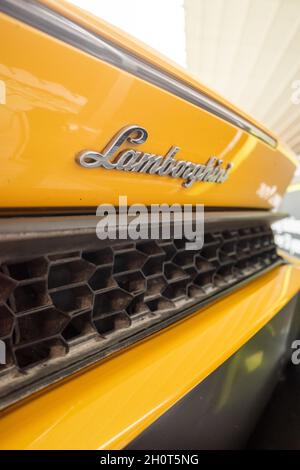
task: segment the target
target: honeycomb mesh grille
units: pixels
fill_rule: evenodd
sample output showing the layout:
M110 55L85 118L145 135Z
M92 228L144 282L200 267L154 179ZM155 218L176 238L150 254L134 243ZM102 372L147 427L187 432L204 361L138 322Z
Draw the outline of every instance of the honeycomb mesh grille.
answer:
M277 262L278 258L272 232L268 224L260 224L255 226L206 233L203 249L196 251L186 251L185 240L171 240L124 242L104 247L98 242L98 249L58 253L47 253L32 259L10 260L1 265L0 280L0 338L6 343L7 353L6 364L0 367L0 395L27 382L31 382L78 360L105 349L141 331L146 332L150 326L175 317L178 312L194 307L194 310L213 297Z

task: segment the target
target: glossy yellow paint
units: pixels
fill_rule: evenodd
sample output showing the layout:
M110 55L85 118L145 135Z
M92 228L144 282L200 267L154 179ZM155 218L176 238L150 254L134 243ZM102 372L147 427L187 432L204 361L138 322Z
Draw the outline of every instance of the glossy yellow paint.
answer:
M300 266L285 265L275 269L269 273L184 320L137 344L123 352L48 390L13 409L6 411L0 422L0 449L95 449L100 448L111 449L122 448L171 406L219 366L268 322L299 290L300 280Z
M148 61L181 79L211 96L221 103L236 111L242 116L254 123L260 128L276 138L274 134L260 123L246 113L236 107L231 103L217 93L200 82L198 78L194 77L183 68L141 41L111 24L104 21L100 18L78 7L66 0L41 0L42 3L66 17L76 22L82 26L96 33L100 32L102 36L116 44L132 52L142 58L146 57Z
M0 175L1 207L67 207L96 206L102 202L117 204L119 195L127 195L129 203L203 203L209 206L231 206L265 208L271 207L271 201L263 197L259 191L262 183L271 188L275 187L277 196L282 196L294 172L295 164L292 154L280 145L275 149L205 111L137 78L7 16L0 14L1 61L0 66L0 79L5 90L6 100L0 106L1 170ZM101 150L114 133L126 124L139 124L149 131L149 139L139 149L164 155L171 145L177 145L182 149L177 158L203 163L212 155L234 163L229 180L225 184L197 183L188 189L181 188L180 180L152 175L110 171L101 168L90 170L79 167L73 158L79 151L86 148ZM117 42L121 41L156 63L196 85L195 80L150 51L103 23L82 14L80 21ZM66 9L65 3L47 2L67 15L80 19L76 9Z

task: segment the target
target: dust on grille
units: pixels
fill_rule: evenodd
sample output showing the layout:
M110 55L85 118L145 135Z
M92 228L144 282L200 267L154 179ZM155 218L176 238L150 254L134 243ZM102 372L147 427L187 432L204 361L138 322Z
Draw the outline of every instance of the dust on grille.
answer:
M33 380L35 372L40 376L61 367L65 363L73 363L94 351L99 351L141 331L146 331L151 325L173 317L179 312L194 305L196 310L204 301L229 288L278 261L272 231L268 225L259 225L251 227L206 234L203 248L197 252L185 250L185 240L172 240L125 242L97 250L50 254L31 259L7 262L1 266L0 279L0 339L5 341L7 349L7 363L0 368L0 377L7 387L7 376L12 389L14 383L20 386L25 378Z

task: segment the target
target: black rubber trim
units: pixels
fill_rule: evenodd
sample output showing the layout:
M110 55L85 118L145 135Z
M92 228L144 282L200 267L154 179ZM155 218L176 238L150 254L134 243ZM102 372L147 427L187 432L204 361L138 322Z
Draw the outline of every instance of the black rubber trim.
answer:
M42 254L43 252L56 249L60 251L64 249L68 250L71 245L73 251L82 248L88 249L90 244L94 244L96 239L96 226L101 218L94 215L78 216L72 216L60 215L62 216L34 217L22 217L0 218L0 258L2 262L11 257L18 257L36 255ZM220 230L233 226L237 228L249 225L266 222L270 224L276 221L288 217L285 213L261 211L229 211L225 212L213 211L204 211L204 230L208 231L213 229ZM115 243L119 243L118 239L114 240L101 240L103 245ZM119 226L118 230L119 235L124 230L126 234L127 228ZM92 240L90 235L95 235ZM34 243L37 239L38 243Z

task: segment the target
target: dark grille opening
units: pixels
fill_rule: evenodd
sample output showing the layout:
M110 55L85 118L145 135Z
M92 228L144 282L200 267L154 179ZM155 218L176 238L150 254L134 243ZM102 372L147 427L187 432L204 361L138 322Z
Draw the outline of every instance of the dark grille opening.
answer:
M142 267L145 261L146 257L147 256L137 251L132 250L124 253L120 253L115 256L114 267L114 273L126 272L127 271L139 269Z
M9 392L22 391L23 385L44 383L52 381L51 377L67 375L69 369L74 370L146 335L184 315L195 310L222 293L279 262L271 230L267 223L206 232L203 249L195 251L186 251L185 246L186 240L149 240L133 242L123 241L105 243L92 237L84 239L79 250L61 249L25 258L23 253L19 259L9 259L2 263L0 269L0 338L7 344L7 364L0 367L0 379L5 376L5 381L0 381L0 397L5 397Z
M63 329L62 333L62 337L67 341L71 341L83 335L93 331L92 323L91 318L91 312L86 312L88 313L79 314L73 318L69 320L67 326Z
M194 258L195 254L193 252L189 252L183 251L181 252L180 252L174 256L173 262L179 266L184 268L185 267L190 266L194 264Z
M173 258L177 251L174 244L171 242L167 242L163 241L160 246L164 250L165 254L166 255L161 258L164 259L167 261Z
M28 345L24 347L16 349L15 353L17 364L20 368L25 369L30 366L43 362L48 359L54 358L62 355L67 353L67 349L63 342L60 340L53 339L48 341L41 341L34 344Z
M103 265L110 264L113 262L113 253L111 248L106 248L104 249L103 249L91 252L83 253L82 255L84 259L97 266L99 265Z
M130 327L131 321L128 314L124 312L120 312L122 313L118 313L97 319L94 322L97 330L100 334L105 336L110 333L113 333L121 329Z
M144 276L141 272L137 271L136 272L128 273L130 274L119 275L115 277L118 284L121 288L134 295L136 295L140 292L144 292L146 287L146 280Z
M141 316L150 312L148 305L145 302L144 295L140 295L140 296L135 297L130 303L127 309L127 311L131 317L134 316Z
M17 284L16 281L15 281L10 278L6 276L0 272L0 287L1 285L0 294L0 301L1 303L6 301L11 293L12 293Z
M149 276L157 274L161 274L163 271L163 263L167 255L163 254L161 255L157 255L149 258L145 263L143 269L142 269L145 276Z
M163 250L158 245L155 241L149 240L150 241L142 242L138 242L137 245L136 244L138 250L144 253L149 256L152 255L159 255L164 254Z
M14 324L14 316L12 312L6 304L0 306L0 331L1 337L3 337L7 336L12 332L12 328Z
M186 289L187 281L188 280L184 280L172 284L166 288L163 292L163 296L169 299L175 300L176 299L177 300L183 297L186 297L187 293Z
M152 312L156 312L160 310L174 309L174 303L162 297L161 298L157 298L147 302L147 304L149 308Z
M212 261L217 259L217 256L219 249L220 244L216 243L218 242L214 242L207 245L204 245L204 247L202 251L201 252L201 256L205 258L207 260Z
M195 264L198 271L202 273L205 272L210 271L214 271L215 267L214 266L211 262L209 262L204 258L203 257L202 253L200 257L200 255L196 256L195 260Z
M89 282L90 287L95 291L97 291L104 288L110 288L116 285L116 282L112 276L112 267L110 266L108 267L103 267L105 268L98 267L96 272L93 275L88 282Z
M94 312L96 316L103 314L107 313L107 314L119 311L125 309L128 305L132 298L131 295L120 289L115 289L107 292L100 293L96 295L94 306Z
M21 285L17 287L14 292L12 303L16 313L21 312L35 308L40 308L50 304L50 299L47 290L46 283L43 281L39 281L31 284Z
M205 296L205 290L202 288L194 284L193 284L188 287L188 296L192 298L198 299L206 297Z
M190 281L191 284L194 280L198 272L197 268L194 266L189 266L191 267L186 267L185 270L185 272L188 274Z
M9 265L7 265L7 269L9 274L13 279L18 280L23 280L30 279L42 276L46 274L47 270L47 261L43 258L39 258L28 262L17 263Z
M95 270L95 266L91 264L84 260L79 260L77 261L66 262L63 264L56 264L51 266L48 278L48 285L49 289L60 287L79 282L88 280L91 276L91 275Z
M92 305L93 298L93 294L87 285L83 285L53 292L51 292L51 296L53 303L56 307L58 309L65 313L74 313L83 309L90 309Z
M59 334L66 324L68 320L67 316L61 312L53 308L52 308L42 310L20 317L18 321L20 342L32 341L47 337L52 336Z
M152 277L148 278L147 285L147 290L145 294L148 297L159 295L162 291L167 285L167 282L163 276L155 276L157 277Z

